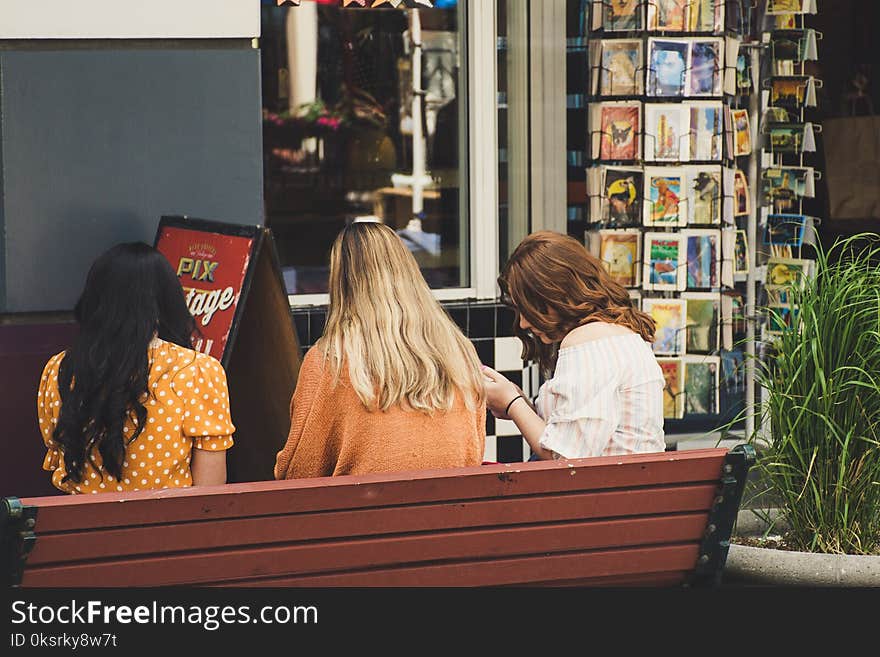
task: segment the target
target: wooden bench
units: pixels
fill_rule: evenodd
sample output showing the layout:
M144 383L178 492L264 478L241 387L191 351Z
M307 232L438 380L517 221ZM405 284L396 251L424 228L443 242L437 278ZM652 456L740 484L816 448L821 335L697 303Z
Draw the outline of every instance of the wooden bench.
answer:
M719 585L732 529L754 452L745 444L732 450L712 449L561 461L487 465L470 468L245 484L131 493L3 499L0 527L3 552L2 573L8 585L30 587L213 585L334 587L339 586L658 585Z

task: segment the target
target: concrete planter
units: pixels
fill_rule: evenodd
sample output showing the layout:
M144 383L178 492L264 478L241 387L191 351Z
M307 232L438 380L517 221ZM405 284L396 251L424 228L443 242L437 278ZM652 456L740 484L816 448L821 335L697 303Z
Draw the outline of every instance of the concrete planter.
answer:
M723 575L725 583L755 585L833 587L880 587L880 556L844 555L799 552L747 546L731 543ZM761 521L748 511L741 511L738 517L735 535L746 536L760 536L764 529Z

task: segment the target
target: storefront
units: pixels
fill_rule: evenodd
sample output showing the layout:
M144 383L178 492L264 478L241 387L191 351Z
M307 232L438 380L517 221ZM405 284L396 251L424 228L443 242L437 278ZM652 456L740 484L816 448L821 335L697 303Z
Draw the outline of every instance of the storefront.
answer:
M705 336L683 339L687 346L662 355L673 361L696 355L715 366L706 403L687 405L681 365L667 424L668 442L718 427L735 415L754 396L742 365L763 331L757 320L768 255L757 254L769 213L762 197L763 171L771 165L823 168L820 161L780 159L763 149L764 121L760 81L789 71L766 69L768 24L753 2L697 2L693 20L675 27L676 16L653 17L662 24L615 24L616 16L645 7L647 3L576 0L453 0L397 2L241 0L218 8L201 0L154 0L133 10L110 0L46 4L15 0L0 7L0 315L3 356L22 384L2 401L4 419L36 460L41 447L29 409L38 372L31 371L69 335L69 313L91 259L114 242L153 239L160 216L178 214L230 223L267 225L274 235L300 347L306 350L320 335L325 321L327 258L330 242L343 225L359 217L377 217L396 229L415 255L430 286L474 344L481 359L534 394L539 380L535 368L522 362L510 311L499 303L496 279L502 262L525 234L543 228L569 233L602 252L600 230L634 228L605 220L605 176L592 187L587 172L635 169L643 176L659 166L683 166L679 186L699 165L718 170L717 221L676 220L673 227L638 209L633 223L652 232L717 231L717 240L741 233L751 266L737 267L733 248L710 259L731 268L729 280L650 288L632 278L632 298L674 300L684 333L690 320L678 299L697 298L716 304ZM716 154L667 158L642 152L629 157L602 155L603 123L595 112L611 102L637 103L646 125L634 131L648 150L648 107L696 100L752 119L741 132L754 144L721 144L737 135L736 125L718 128ZM618 83L604 81L603 40L641 44L629 68L645 79L658 37L694 50L694 42L729 58L714 69L719 87L674 92L661 85L621 91ZM510 462L528 459L528 448L512 423L488 418L486 459ZM798 30L830 18L807 13L792 24ZM736 73L741 59L755 74L741 85ZM824 215L811 199L798 212ZM641 269L645 256L636 254L629 265ZM812 73L802 60L796 74ZM737 168L748 182L737 187ZM734 89L719 88L732 75Z

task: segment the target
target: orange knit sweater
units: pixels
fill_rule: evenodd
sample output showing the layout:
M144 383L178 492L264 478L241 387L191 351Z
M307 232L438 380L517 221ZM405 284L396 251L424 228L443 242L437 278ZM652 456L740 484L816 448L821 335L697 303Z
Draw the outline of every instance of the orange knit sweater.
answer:
M276 479L282 479L389 472L478 465L482 462L485 440L485 405L481 404L473 411L468 409L459 395L449 412L438 412L431 416L421 412L394 407L386 411L369 411L358 398L344 366L335 388L329 365L325 365L322 354L314 347L305 356L291 403L291 427L286 445L277 455L274 472Z

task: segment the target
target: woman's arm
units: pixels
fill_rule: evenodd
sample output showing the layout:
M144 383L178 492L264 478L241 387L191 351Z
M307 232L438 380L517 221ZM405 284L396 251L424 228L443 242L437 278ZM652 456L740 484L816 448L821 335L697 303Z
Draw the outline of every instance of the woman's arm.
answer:
M539 440L546 426L545 422L534 410L520 388L493 369L483 366L484 382L487 398L487 406L497 418L508 418L514 421L533 452L541 459L549 459L554 458L554 453L541 447Z
M291 424L286 443L276 456L274 477L279 480L296 478L330 476L334 470L338 450L332 442L330 416L335 412L344 412L344 409L329 409L325 396L324 384L330 375L321 352L314 346L306 355L301 366L295 390L290 403Z
M226 483L227 476L226 459L226 450L221 450L213 451L201 449L193 449L192 456L191 469L194 486L222 485Z

